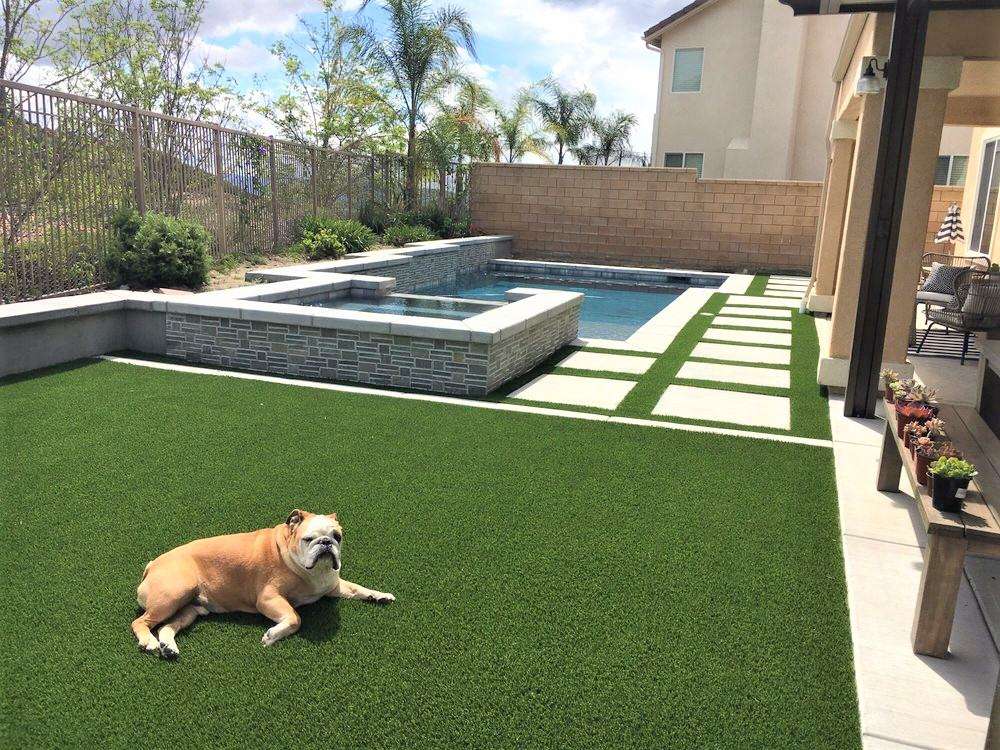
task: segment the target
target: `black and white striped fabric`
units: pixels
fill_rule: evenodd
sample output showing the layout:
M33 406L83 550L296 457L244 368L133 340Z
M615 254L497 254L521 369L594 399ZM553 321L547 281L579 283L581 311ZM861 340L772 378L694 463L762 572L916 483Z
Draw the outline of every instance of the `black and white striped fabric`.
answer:
M957 203L953 203L949 208L945 218L934 240L935 244L949 243L964 240L964 236L960 214L960 209Z
M927 357L960 359L962 350L964 337L962 333L955 331L947 331L939 326L934 326L918 354L917 345L923 336L926 329L916 329L909 343L908 354ZM979 360L980 353L976 346L976 338L972 335L969 342L969 347L966 357L966 363Z

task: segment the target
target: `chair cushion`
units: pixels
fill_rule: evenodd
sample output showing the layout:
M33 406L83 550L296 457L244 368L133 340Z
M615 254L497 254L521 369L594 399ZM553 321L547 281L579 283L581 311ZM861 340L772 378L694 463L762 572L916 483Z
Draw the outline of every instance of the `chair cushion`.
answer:
M917 301L921 303L935 303L943 305L947 305L954 299L955 295L953 294L943 294L927 291L919 291L916 295Z
M952 296L955 294L955 282L958 276L969 269L964 266L949 266L934 262L932 265L931 270L921 289L921 291L947 295Z

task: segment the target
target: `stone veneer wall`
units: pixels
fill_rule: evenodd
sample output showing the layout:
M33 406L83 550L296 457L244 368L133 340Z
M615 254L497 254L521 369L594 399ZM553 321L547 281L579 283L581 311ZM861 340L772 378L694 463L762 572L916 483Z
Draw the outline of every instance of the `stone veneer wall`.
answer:
M955 186L935 186L933 191L924 248L924 252L943 253L953 253L953 244L935 244L934 239L944 219L951 204L956 203L961 209L964 188ZM967 224L968 219L964 217L963 225ZM968 227L966 226L966 234L968 237Z
M497 240L487 242L467 243L450 251L411 256L410 260L371 271L373 275L395 276L396 280L395 292L416 292L442 284L454 282L456 276L486 270L491 260L509 249L510 240Z
M514 258L709 270L810 271L822 189L821 182L726 180L700 180L693 170L651 168L486 164L474 164L470 185L472 223L479 232L514 234Z
M168 314L166 322L167 355L191 362L299 377L358 382L371 385L408 388L460 395L484 395L504 382L531 369L577 336L579 304L496 343L491 344L343 330L195 315Z

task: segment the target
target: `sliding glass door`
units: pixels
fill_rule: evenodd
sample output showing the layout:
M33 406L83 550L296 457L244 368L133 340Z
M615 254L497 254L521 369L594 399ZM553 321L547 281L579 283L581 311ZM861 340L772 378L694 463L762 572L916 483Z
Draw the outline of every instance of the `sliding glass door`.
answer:
M994 139L984 144L982 169L981 168L969 248L973 251L989 255L997 213L998 199L1000 195L1000 139Z

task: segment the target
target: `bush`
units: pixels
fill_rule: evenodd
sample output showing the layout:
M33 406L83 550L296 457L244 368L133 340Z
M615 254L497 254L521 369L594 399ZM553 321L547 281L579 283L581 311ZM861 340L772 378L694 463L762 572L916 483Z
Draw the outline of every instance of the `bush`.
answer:
M356 220L319 217L304 217L298 224L296 229L297 243L293 247L300 250L313 259L338 258L347 253L363 252L376 243L376 236L368 227ZM336 238L337 242L332 242L331 237Z
M127 209L119 212L112 221L115 242L107 257L107 266L115 282L137 288L171 287L198 288L208 281L209 260L208 251L211 239L207 231L197 223L153 213L142 216L135 210Z
M337 259L343 257L347 251L344 243L338 235L328 228L321 227L315 231L308 233L301 238L296 246L312 260L331 259Z
M385 206L371 202L366 202L361 205L358 214L360 222L377 235L382 235L393 222L391 213Z
M468 236L470 229L468 220L455 218L445 211L436 206L428 206L415 211L393 213L392 223L407 225L419 225L425 227L439 237L448 239Z
M420 242L438 239L432 232L425 227L418 225L394 224L386 229L382 237L385 243L395 247L401 247L412 242Z

